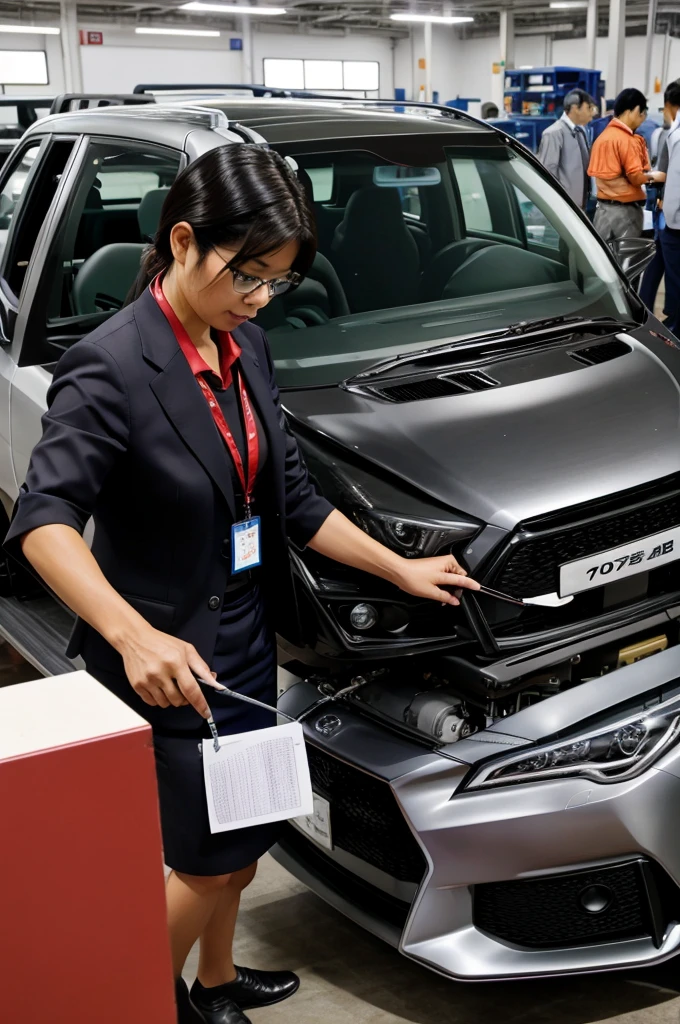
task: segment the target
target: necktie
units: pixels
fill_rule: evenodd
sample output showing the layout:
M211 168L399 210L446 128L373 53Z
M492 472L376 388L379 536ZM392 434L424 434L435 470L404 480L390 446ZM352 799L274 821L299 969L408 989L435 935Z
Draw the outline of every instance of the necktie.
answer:
M577 139L580 148L584 171L584 203L581 205L585 205L585 199L588 194L588 169L590 157L588 143L584 129L580 126L574 126L574 133Z

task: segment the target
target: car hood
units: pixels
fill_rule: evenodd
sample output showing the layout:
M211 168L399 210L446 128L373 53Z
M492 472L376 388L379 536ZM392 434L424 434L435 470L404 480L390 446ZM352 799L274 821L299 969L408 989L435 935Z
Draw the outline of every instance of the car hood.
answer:
M638 486L680 471L680 390L675 373L680 373L680 353L662 339L650 345L631 339L632 351L625 356L600 365L571 367L552 376L543 376L537 356L532 378L481 392L394 404L368 394L339 387L285 393L284 405L293 422L313 430L322 444L324 436L451 508L510 531L522 520Z

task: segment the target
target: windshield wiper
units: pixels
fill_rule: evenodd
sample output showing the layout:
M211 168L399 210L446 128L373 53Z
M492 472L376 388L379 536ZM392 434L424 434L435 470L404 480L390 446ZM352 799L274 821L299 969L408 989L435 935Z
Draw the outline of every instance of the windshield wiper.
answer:
M344 386L349 387L359 385L370 379L379 378L390 373L394 369L401 369L411 363L419 363L431 359L438 359L454 352L459 353L468 348L478 348L481 343L495 344L508 338L526 336L544 331L571 325L582 325L607 326L614 330L623 330L637 325L630 321L619 321L611 317L560 316L518 322L515 324L487 332L464 335L454 341L405 353L378 362L343 382Z
M523 321L510 325L506 329L507 335L524 335L531 332L536 331L555 326L588 322L593 322L591 318L587 318L580 316L568 316L563 315L551 317L541 318L531 320Z

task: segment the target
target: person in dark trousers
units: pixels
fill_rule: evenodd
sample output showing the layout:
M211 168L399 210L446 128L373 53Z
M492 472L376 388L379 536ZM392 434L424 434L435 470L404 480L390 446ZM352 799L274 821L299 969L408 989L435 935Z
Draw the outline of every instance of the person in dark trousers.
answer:
M565 190L581 209L585 209L588 197L590 182L588 171L590 153L585 128L592 119L593 100L584 90L574 89L565 96L563 113L560 119L544 131L538 153L538 158L560 183Z
M250 319L274 297L294 288L311 266L316 250L313 216L304 189L283 157L259 146L232 143L203 155L182 172L166 196L155 241L145 259L139 298L66 352L55 369L40 441L35 448L6 541L10 554L25 559L78 617L68 653L83 655L88 671L151 724L155 747L165 859L172 870L167 885L169 930L180 1024L246 1024L245 1010L271 1005L295 993L300 980L290 972L265 972L233 965L232 944L241 891L253 880L258 860L280 835L277 823L211 834L198 744L208 733L209 703L221 735L275 725L275 715L218 694L221 684L270 705L277 701L275 628L283 632L295 609L287 542L379 576L420 598L458 605L455 588L477 588L452 556L407 560L368 536L316 492L283 414L266 336ZM180 976L187 956L200 936L198 978L190 993ZM91 515L96 528L91 552L81 535Z
M662 236L665 225L665 216L663 208L664 181L660 181L655 185L648 188L649 200L652 206L654 222L654 235L656 243L655 257L646 270L640 288L640 296L649 310L654 310L658 290L665 273L665 263L662 242ZM676 80L667 87L664 94L664 130L659 139L655 169L665 176L668 169L668 134L680 111L680 80ZM667 293L664 311L668 314L670 297Z
M665 223L660 233L665 271L666 295L667 325L676 335L680 335L680 104L668 134L666 147L660 158L660 168L666 171L662 208ZM676 94L675 99L680 100L680 95Z
M657 181L657 172L652 172L645 140L635 133L645 120L647 113L647 100L638 89L626 89L617 97L612 120L593 145L588 173L597 180L597 206L593 224L605 241L626 237L638 237L642 235L644 219L643 209L646 197L642 186Z

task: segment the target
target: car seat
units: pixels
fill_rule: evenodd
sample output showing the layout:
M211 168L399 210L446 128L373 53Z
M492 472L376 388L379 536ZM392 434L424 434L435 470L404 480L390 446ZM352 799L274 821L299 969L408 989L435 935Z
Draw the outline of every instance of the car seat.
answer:
M159 225L162 208L170 188L161 188L148 191L143 197L137 211L137 217L141 236L144 242L150 242L154 240Z
M458 298L498 291L535 287L567 280L569 276L567 267L545 257L511 245L499 244L478 250L470 255L453 274L444 288L443 298Z
M86 260L75 277L73 285L73 303L77 314L85 314L103 311L115 311L122 308L128 293L140 270L141 257L145 247L139 243L114 243L101 248Z
M465 262L471 255L482 249L500 244L493 240L480 239L471 237L450 243L435 254L421 281L419 291L419 300L423 302L435 301L441 298L445 288L451 277Z
M287 327L302 328L327 322L331 318L348 315L350 311L348 303L338 276L332 264L323 254L317 252L313 264L304 280L298 288L274 299L259 311L255 322L265 330Z
M418 247L404 220L399 194L396 189L368 186L354 192L348 202L343 220L335 231L331 258L345 292L352 313L410 304L416 301L419 281L420 256Z
M81 315L106 310L114 311L122 308L129 291L139 272L142 256L146 246L144 242L118 242L101 247L85 260L74 279L73 290L73 302L76 313ZM169 189L158 189L147 192L140 203L137 213L140 236L147 241L152 240L156 233L163 203Z

